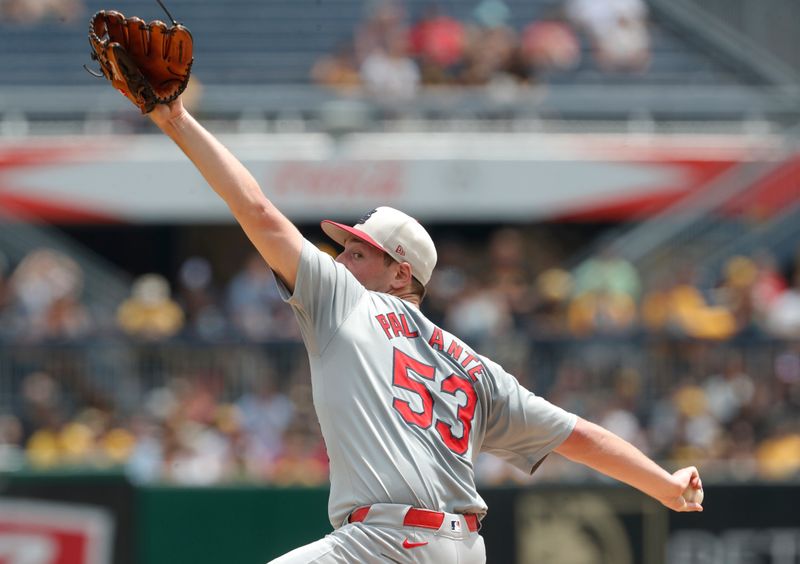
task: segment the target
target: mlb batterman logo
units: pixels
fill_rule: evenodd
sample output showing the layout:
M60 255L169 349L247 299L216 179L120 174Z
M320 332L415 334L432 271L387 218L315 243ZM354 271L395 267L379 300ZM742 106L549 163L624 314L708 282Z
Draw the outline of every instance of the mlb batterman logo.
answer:
M401 256L405 256L405 251L402 245L398 245L395 250L395 253Z

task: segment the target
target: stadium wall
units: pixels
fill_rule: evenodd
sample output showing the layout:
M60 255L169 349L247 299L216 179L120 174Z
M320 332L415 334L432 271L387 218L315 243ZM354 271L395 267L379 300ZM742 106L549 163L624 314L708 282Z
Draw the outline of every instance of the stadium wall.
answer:
M491 509L482 526L490 563L512 563L549 562L555 553L561 562L605 562L617 564L776 564L800 561L800 529L795 508L800 504L800 489L791 484L707 485L705 511L700 514L675 514L632 489L607 484L485 488L481 492ZM6 474L0 499L0 546L11 547L10 539L23 533L30 539L43 538L60 550L69 551L69 534L48 524L54 514L71 510L81 516L92 510L106 519L106 527L88 526L84 535L106 535L107 550L91 556L74 552L45 562L64 564L172 564L176 562L215 564L220 562L263 563L297 546L316 540L331 531L325 512L328 490L319 488L280 489L244 485L207 488L131 485L122 474ZM20 518L24 506L40 508L39 521Z

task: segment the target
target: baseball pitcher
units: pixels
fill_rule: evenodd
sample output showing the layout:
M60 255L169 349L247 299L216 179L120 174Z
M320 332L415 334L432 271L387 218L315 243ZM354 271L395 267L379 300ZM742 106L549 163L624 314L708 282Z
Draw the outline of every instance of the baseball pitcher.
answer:
M395 209L378 206L353 226L324 220L322 229L344 248L335 260L304 239L296 227L271 203L247 169L186 111L179 96L191 66L191 35L174 20L171 28L160 22L147 23L112 12L99 12L92 21L89 38L103 74L179 146L229 208L247 236L276 275L282 296L295 309L310 361L314 403L330 459L331 488L328 511L333 532L322 539L284 555L273 562L284 564L332 564L380 562L440 564L485 562L485 548L478 528L488 508L476 491L473 467L479 452L488 451L531 473L552 450L641 490L675 511L702 511L702 486L697 470L691 466L670 474L625 440L544 400L522 387L513 376L450 333L429 321L418 309L438 258L432 239L418 221ZM182 62L179 73L169 65Z

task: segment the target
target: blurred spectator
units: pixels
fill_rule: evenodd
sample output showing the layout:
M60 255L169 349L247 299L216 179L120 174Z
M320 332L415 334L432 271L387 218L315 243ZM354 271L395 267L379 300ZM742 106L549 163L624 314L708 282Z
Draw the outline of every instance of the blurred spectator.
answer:
M12 322L9 308L11 297L11 293L9 277L9 262L4 254L0 251L0 339L11 332L11 327Z
M792 425L783 425L773 430L770 434L757 448L756 456L761 477L770 480L778 480L797 479L800 475L800 430L796 423Z
M180 448L166 467L169 479L181 484L200 485L209 485L226 481L229 455L229 445L222 434L213 426L192 422L182 426L178 431Z
M488 18L479 26L469 30L467 50L463 69L460 75L460 82L465 85L472 86L493 85L502 88L507 82L517 80L513 73L513 67L516 61L515 57L517 53L517 37L515 31L510 27L500 22L504 21L499 18Z
M720 340L729 338L737 332L736 320L727 307L709 304L695 283L696 272L692 267L686 267L675 274L669 274L672 278L657 279L652 289L647 292L642 300L641 310L642 320L645 328L656 333L663 332L677 336L686 336L695 338Z
M226 327L226 321L223 311L219 308L217 295L213 282L211 266L207 260L201 257L191 257L182 264L179 271L177 300L185 315L184 331L191 336L207 339L219 338L224 335Z
M421 71L421 81L427 85L450 84L456 81L458 71L463 60L466 47L466 32L462 23L444 13L438 4L431 4L426 9L423 15L410 31L410 53L419 63Z
M132 436L128 431L118 428L110 430L108 426L109 419L108 414L94 409L85 409L58 428L48 428L37 430L31 437L27 446L27 458L33 466L41 468L58 467L83 467L108 468L123 463L132 450L133 444Z
M722 369L719 374L712 374L705 383L705 388L709 410L720 423L728 424L738 418L743 411L751 402L755 393L755 388L752 378L746 373L742 355L736 352L732 352L725 356Z
M171 337L180 331L184 323L184 314L180 307L171 297L169 284L165 278L157 274L147 274L141 276L134 281L131 291L131 296L120 305L117 312L117 321L121 330L128 335L149 340L160 340Z
M531 322L530 327L533 335L539 337L546 337L550 336L561 337L565 336L569 333L568 318L569 299L573 290L573 282L571 274L565 270L558 268L551 268L539 274L535 282L536 300L531 315Z
M571 333L576 336L585 336L594 334L617 335L633 331L637 319L636 314L636 304L629 295L611 293L606 290L598 290L583 293L576 296L570 302L567 313L568 325Z
M177 378L170 381L166 386L152 390L146 402L147 414L134 419L135 446L127 460L129 470L133 478L140 481L164 480L184 484L204 485L223 482L240 474L236 452L239 419L237 409L217 401L219 394L213 379L194 376L187 378Z
M288 428L283 438L283 447L276 458L272 472L272 481L276 484L282 486L320 486L328 481L328 466L324 446L320 436L300 421Z
M667 457L677 461L684 461L690 458L698 459L703 456L713 456L714 448L723 432L721 425L709 411L708 397L704 388L688 382L677 387L672 393L671 402L677 419L675 433Z
M26 459L33 468L40 469L51 468L63 462L60 457L57 431L51 428L42 428L36 430L29 439L25 446Z
M788 428L793 431L800 431L797 416L800 411L800 379L797 369L799 357L797 345L793 342L791 347L776 357L774 364L774 377L771 383L769 391L770 404L765 408L767 414L767 422L770 429ZM761 379L760 383L766 387L768 381Z
M751 288L751 298L756 322L762 327L769 312L777 299L787 288L787 283L779 268L775 256L766 249L761 249L755 253L753 257L757 270L756 276Z
M149 482L156 481L161 478L164 455L164 447L162 442L165 434L156 417L149 411L149 407L146 402L142 412L134 414L129 423L129 430L133 439L133 445L125 465L127 473L134 482ZM152 390L150 396L161 391Z
M245 393L237 400L236 405L241 417L241 424L248 437L248 453L253 459L259 475L269 475L276 460L283 447L283 436L295 413L294 405L279 388L275 375L266 374L254 385L254 389Z
M521 52L524 63L530 69L533 76L549 71L567 71L575 68L580 63L581 53L579 41L571 27L564 22L551 19L532 22L523 29L521 37Z
M58 382L48 373L41 371L28 373L22 380L20 387L20 396L21 404L17 411L22 426L23 438L25 442L39 429L56 429L62 424L66 417L66 401L62 394L62 389Z
M51 18L64 22L71 22L82 18L85 11L85 6L82 0L0 0L0 19L19 24L30 25Z
M525 236L521 230L513 228L503 228L492 233L489 240L487 270L490 274L490 288L501 296L507 303L515 328L520 329L525 327L528 319L533 308L534 298L532 283L532 277L525 254Z
M733 479L739 481L753 480L757 475L757 462L755 455L757 444L756 434L751 421L743 418L734 421L728 428L728 435L722 438L723 449L720 453L720 460L717 466L719 474L727 479Z
M110 427L99 440L98 445L102 457L110 464L116 466L127 462L130 458L134 450L136 442L136 438L131 431L121 426Z
M637 324L637 301L640 291L640 282L638 273L631 263L617 254L610 248L606 248L598 254L587 259L577 266L574 272L574 297L569 305L568 314L569 327L573 334L583 336L594 333L609 334L617 334L631 331Z
M579 40L570 26L563 22L555 20L541 20L530 23L523 28L513 52L503 70L521 85L533 86L542 81L542 76L550 71L567 71L576 67L580 61L581 55Z
M228 444L215 427L198 422L173 420L167 426L169 440L166 444L164 463L162 467L162 480L187 485L209 485L225 481L225 474Z
M792 342L788 348L775 355L773 369L777 381L783 384L796 387L800 385L800 344L796 342ZM800 396L795 400L800 401Z
M391 42L399 43L399 38L406 37L408 33L407 16L404 4L399 0L368 0L365 4L366 16L355 31L355 38L354 45L357 64L361 65L372 54L378 52L388 53L392 51Z
M759 274L757 265L749 257L741 256L734 256L729 259L724 266L723 277L721 287L716 290L716 301L724 305L726 309L730 311L735 321L737 334L750 329L755 330L754 323L755 319L754 302L754 287Z
M381 101L407 101L413 98L419 87L421 78L420 73L413 59L409 56L407 36L404 31L393 31L384 38L384 46L378 47L365 56L360 69L360 76L365 89Z
M472 11L473 17L479 26L490 29L505 27L509 24L511 17L511 11L507 4L501 0L480 0L475 6Z
M85 336L90 332L92 325L88 309L79 301L83 286L83 273L78 263L69 257L57 251L49 249L38 249L30 253L22 260L13 273L9 282L11 323L14 327L13 332L17 337L27 340L56 339L70 339Z
M470 263L465 243L455 239L446 239L437 243L438 257L437 264L427 288L426 298L423 302L422 307L428 316L434 323L442 324L447 311L465 289L470 275L467 271L467 267Z
M475 280L470 280L461 294L448 310L446 316L445 325L452 328L453 332L462 336L465 342L474 347L479 348L484 341L502 336L513 329L513 317L508 303L504 296L497 291L486 286Z
M92 324L88 310L78 299L77 294L70 293L54 301L48 311L43 330L43 337L51 339L75 339L91 334Z
M244 337L255 340L265 340L271 338L296 340L299 336L299 329L289 306L283 302L277 289L273 274L260 255L254 253L249 255L242 269L233 277L226 291L226 302L232 325Z
M576 27L586 33L592 46L594 59L602 70L610 72L636 72L645 70L650 62L650 43L647 20L647 8L643 0L566 0L566 14Z
M800 267L794 274L793 286L787 288L772 300L771 304L766 313L766 329L773 335L785 338L795 338L800 336Z
M359 65L356 57L354 45L351 41L344 41L339 43L333 53L324 55L317 60L312 67L310 75L314 83L323 86L330 88L344 94L351 92L359 88L361 84L361 80L359 72Z
M598 420L598 424L615 433L635 446L644 452L649 452L649 448L646 435L636 415L629 409L622 405L614 405L615 402L612 401L605 412Z
M241 481L250 479L257 475L252 466L248 450L247 433L243 426L242 415L238 407L229 403L218 406L215 417L215 425L227 444L227 455L224 472L226 481Z
M98 434L97 429L92 428L88 422L83 420L83 413L76 418L68 422L59 429L56 435L56 443L60 464L71 466L81 464L96 465L96 442Z
M7 472L20 469L24 463L23 434L22 424L16 416L12 414L0 414L0 472Z
M641 289L639 274L633 265L627 260L618 254L610 247L606 247L600 253L589 258L578 265L574 272L575 290L576 295L593 292L600 292L612 295L625 295L636 301L639 297Z
M640 306L640 323L645 331L655 334L663 334L668 332L672 314L671 307L671 289L676 282L672 274L658 273L650 280L643 294Z

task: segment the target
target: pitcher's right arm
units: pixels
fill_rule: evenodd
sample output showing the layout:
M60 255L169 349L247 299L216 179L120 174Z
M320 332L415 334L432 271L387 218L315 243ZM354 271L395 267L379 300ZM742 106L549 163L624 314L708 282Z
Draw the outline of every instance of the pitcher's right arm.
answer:
M573 461L581 463L608 476L629 484L657 500L670 509L682 512L702 511L702 506L698 503L686 501L682 495L687 488L702 489L702 484L697 469L693 467L682 468L671 475L633 445L613 433L594 423L578 418L575 427L570 435L555 451Z

